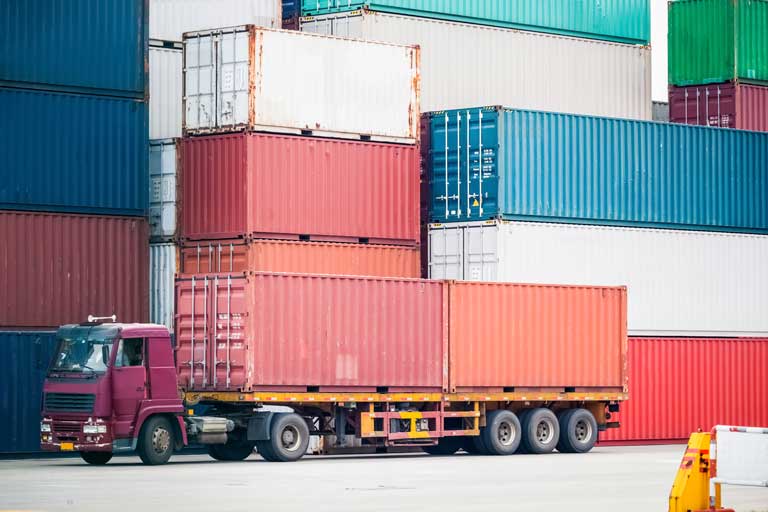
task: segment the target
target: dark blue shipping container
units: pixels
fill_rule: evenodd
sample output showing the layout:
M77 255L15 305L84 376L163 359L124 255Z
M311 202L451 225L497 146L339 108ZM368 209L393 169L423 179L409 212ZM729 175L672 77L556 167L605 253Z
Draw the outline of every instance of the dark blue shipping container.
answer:
M131 99L25 90L0 87L0 139L3 143L2 162L0 166L0 209L8 209L113 215L145 216L148 209L148 114L145 102Z
M519 220L738 232L768 233L768 133L763 133L650 122L487 107L425 114L429 117L431 148L426 161L431 190L430 221L439 223L473 221L497 218Z
M55 332L27 332L12 331L0 333L0 410L3 420L0 424L0 453L27 453L40 451L39 445L40 437L39 429L43 382L47 369L56 349L56 341Z
M148 48L148 0L8 0L0 3L0 81L6 85L135 97L145 97Z

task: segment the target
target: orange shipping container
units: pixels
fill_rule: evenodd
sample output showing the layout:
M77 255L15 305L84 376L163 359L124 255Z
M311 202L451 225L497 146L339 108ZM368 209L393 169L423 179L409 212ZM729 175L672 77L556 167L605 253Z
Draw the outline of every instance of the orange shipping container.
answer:
M576 390L626 390L626 351L627 335L625 287L601 287L455 282L450 286L450 385L452 391L568 388Z
M186 274L220 272L239 272L246 271L292 273L350 275L414 278L420 277L420 253L418 248L411 247L359 244L265 240L256 240L247 242L241 240L187 243L181 249L181 272Z

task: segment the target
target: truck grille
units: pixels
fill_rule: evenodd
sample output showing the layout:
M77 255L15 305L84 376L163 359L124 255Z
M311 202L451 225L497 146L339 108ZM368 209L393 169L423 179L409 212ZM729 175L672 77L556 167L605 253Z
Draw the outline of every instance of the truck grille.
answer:
M54 421L53 424L53 431L58 433L61 432L80 432L83 426L78 422Z
M94 394L51 393L46 393L45 398L45 410L49 411L72 412L92 412L94 406L95 398Z

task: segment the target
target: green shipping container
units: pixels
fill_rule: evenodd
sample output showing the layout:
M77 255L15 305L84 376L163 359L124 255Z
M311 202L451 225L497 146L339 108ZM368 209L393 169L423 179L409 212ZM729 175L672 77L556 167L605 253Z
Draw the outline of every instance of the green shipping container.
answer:
M314 16L363 9L374 11L439 19L492 26L641 45L650 44L650 9L649 0L302 0L302 16Z
M669 61L669 82L676 86L698 85L736 80L760 84L768 83L768 0L671 0L669 4Z

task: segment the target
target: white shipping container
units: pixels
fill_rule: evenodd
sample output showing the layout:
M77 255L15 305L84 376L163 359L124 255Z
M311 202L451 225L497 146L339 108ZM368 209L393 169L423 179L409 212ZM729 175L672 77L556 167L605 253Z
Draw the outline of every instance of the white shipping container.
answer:
M168 240L175 237L177 229L177 161L176 142L173 138L163 140L152 140L149 144L150 198L150 212L149 217L150 235L153 240Z
M181 42L152 41L149 47L149 139L165 139L181 137L182 109L182 94L183 90L182 75L183 51Z
M586 225L490 221L484 222L431 225L429 233L429 272L431 278L502 282L551 283L581 285L628 285L628 327L631 335L667 336L767 336L768 327L768 236L711 232L630 228Z
M184 32L198 31L216 28L250 24L271 28L280 28L282 21L282 0L150 0L149 26L150 38L172 41L181 41Z
M301 19L301 31L402 44L419 44L421 51L421 104L423 112L490 105L503 105L518 108L647 120L651 120L651 50L645 47L415 17L357 10L354 15L338 14Z
M177 269L177 255L175 243L152 243L150 249L150 322L165 325L173 332L174 310L174 280Z
M418 85L418 49L413 47L342 39L297 32L248 27L187 34L185 41L185 67L184 128L186 133L227 132L241 129L334 136L408 143L414 143L418 136L419 120Z

